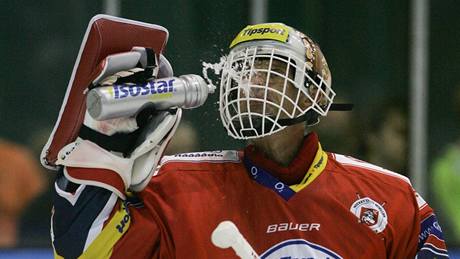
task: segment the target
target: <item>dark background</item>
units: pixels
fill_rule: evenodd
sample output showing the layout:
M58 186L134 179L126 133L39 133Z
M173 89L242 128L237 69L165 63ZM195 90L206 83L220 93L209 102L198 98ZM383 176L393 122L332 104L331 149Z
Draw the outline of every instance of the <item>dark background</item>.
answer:
M2 84L0 92L0 136L27 146L38 152L52 129L58 114L87 23L94 14L102 13L102 1L74 1L51 0L45 1L5 0L0 3L1 20L0 55L2 67L0 77ZM408 107L409 90L410 2L398 0L376 1L269 0L269 21L283 22L305 32L320 44L329 64L333 78L333 87L339 96L352 102L356 105L349 122L366 129L366 116L370 108L387 99L396 98ZM162 25L171 33L165 54L172 63L176 75L191 73L201 74L201 61L216 62L227 49L228 44L238 31L249 23L249 1L182 0L154 1L121 1L121 17ZM429 68L429 165L445 146L459 137L459 115L454 110L451 96L460 86L460 23L458 19L460 2L452 0L431 1L430 7ZM199 131L201 150L239 148L245 144L228 138L218 118L217 104L218 96L214 95L203 107L185 112L185 119L191 121ZM49 214L51 199L48 194L41 197L29 207L22 224L23 246L49 246ZM340 151L357 157L361 157L360 150L344 145ZM321 140L325 148L338 145L326 138Z

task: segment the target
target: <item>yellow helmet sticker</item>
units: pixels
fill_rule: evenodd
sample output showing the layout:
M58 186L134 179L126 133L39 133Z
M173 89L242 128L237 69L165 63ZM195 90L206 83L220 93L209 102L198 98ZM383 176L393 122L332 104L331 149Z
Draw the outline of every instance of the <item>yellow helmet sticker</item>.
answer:
M264 24L250 25L244 28L235 38L230 44L230 48L231 48L240 43L248 41L257 40L274 40L282 42L287 42L289 31L287 26L283 24L279 23L266 23Z

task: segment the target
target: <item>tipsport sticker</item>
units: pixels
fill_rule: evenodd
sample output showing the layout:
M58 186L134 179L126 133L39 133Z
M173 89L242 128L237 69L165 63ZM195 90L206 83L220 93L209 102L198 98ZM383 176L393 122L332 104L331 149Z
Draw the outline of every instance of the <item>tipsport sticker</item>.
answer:
M288 36L289 35L287 26L283 24L277 23L269 23L267 24L249 25L242 30L235 38L230 45L230 49L231 48L240 43L248 41L257 40L274 40L282 42L287 42Z

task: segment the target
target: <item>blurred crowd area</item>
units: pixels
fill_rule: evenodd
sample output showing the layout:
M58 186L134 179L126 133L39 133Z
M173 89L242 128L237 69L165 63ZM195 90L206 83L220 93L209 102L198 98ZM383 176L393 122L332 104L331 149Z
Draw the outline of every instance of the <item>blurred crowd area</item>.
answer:
M54 125L86 26L92 16L103 11L103 1L17 1L1 1L0 8L3 19L1 45L2 68L0 73L3 80L0 104L0 247L50 247L49 227L54 173L43 169L39 164L39 154ZM312 129L318 132L323 147L329 151L350 155L408 176L409 124L409 102L410 2L394 0L384 1L346 1L294 0L290 1L268 0L268 21L284 22L310 35L320 44L329 64L338 102L354 102L355 108L350 112L333 112ZM449 247L460 247L460 115L460 48L460 24L457 20L460 3L453 0L445 0L442 5L431 2L429 13L430 22L429 33L428 155L427 187L429 192L425 196L439 216ZM203 61L216 63L227 50L228 44L238 31L250 22L250 1L148 1L120 1L120 16L161 25L169 29L170 35L165 54L172 63L176 75L192 73L201 74ZM168 154L218 149L240 149L244 143L230 139L219 122L217 93L201 108L186 111L180 128L168 150Z

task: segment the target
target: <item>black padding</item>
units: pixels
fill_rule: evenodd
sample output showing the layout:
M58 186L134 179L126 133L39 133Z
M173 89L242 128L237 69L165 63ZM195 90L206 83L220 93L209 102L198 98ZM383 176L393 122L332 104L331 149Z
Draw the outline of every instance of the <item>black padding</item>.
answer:
M143 84L150 80L154 79L153 71L157 66L155 56L155 52L150 48L145 48L147 58L147 62L146 66L143 71L136 72L130 76L118 78L114 84L121 84L130 83L139 84Z
M312 110L310 110L301 116L291 119L279 119L278 122L281 126L288 126L300 123L305 121L307 125L314 125L319 122L319 114L316 112Z
M70 193L74 193L78 188L81 185L72 182L67 179L64 175L63 171L63 167L62 166L58 168L58 174L56 178L56 183L57 185L60 189Z
M100 133L84 125L83 124L78 135L83 139L91 141L95 143L101 147L109 151L113 151L123 153L125 157L132 151L135 146L136 140L138 139L140 132L140 128L130 133L115 133L114 135L110 136Z

